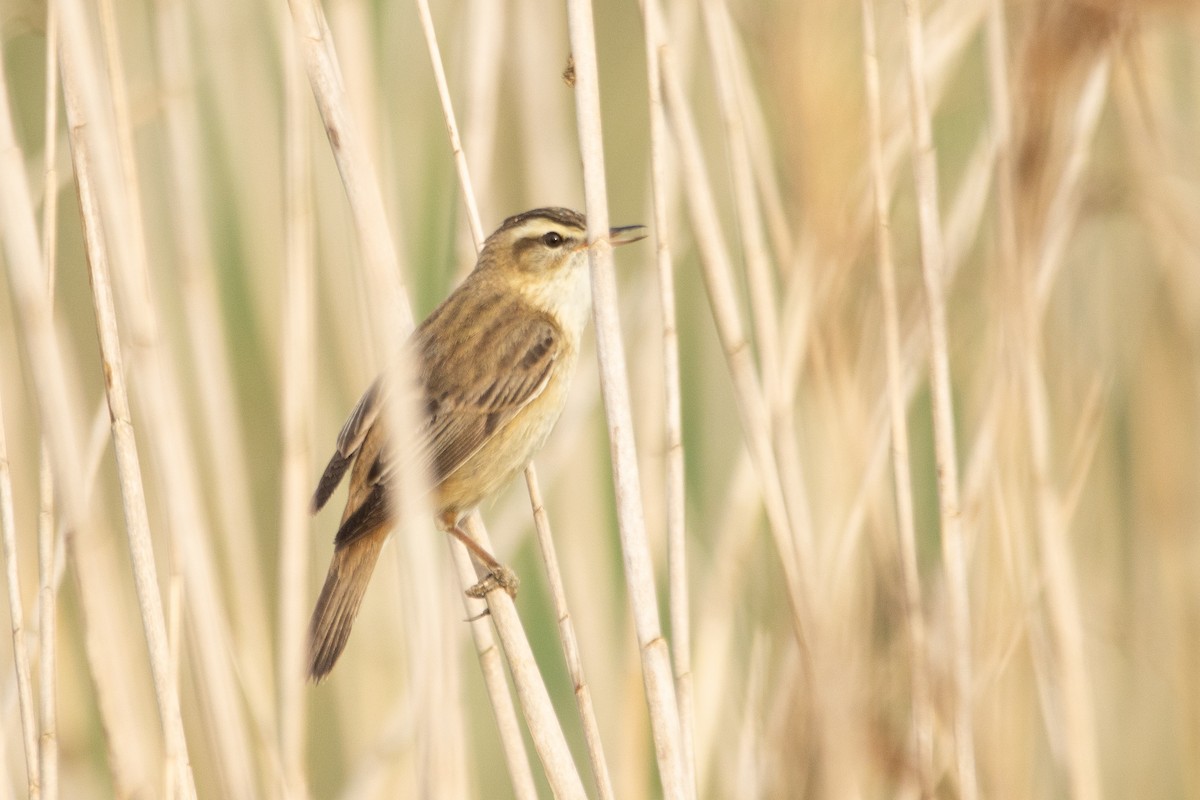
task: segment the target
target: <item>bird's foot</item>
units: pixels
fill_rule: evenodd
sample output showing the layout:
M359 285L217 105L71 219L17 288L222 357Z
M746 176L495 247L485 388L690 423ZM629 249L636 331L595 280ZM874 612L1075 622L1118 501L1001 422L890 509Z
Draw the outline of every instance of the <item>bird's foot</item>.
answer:
M514 571L506 566L497 563L485 578L465 591L467 595L474 598L481 599L495 589L503 588L514 599L520 584L520 579Z

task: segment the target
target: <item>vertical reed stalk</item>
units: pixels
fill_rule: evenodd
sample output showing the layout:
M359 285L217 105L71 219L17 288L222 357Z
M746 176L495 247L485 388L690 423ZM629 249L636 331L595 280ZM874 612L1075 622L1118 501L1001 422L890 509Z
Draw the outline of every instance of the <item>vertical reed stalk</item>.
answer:
M44 438L40 449L38 539L39 587L38 624L40 636L40 763L42 796L47 800L56 800L58 793L57 681L58 673L56 646L57 622L57 552L54 522L54 494L53 472L48 446ZM47 2L45 103L42 238L46 292L49 306L53 309L56 268L58 203L57 159L58 73L57 21L54 1Z
M284 36L283 61L285 88L285 150L286 246L284 282L283 384L280 401L282 433L279 623L277 666L279 744L284 796L301 797L307 793L303 760L305 737L305 679L303 667L307 647L308 507L310 468L313 459L311 398L315 395L314 354L314 288L312 184L307 107L303 73L294 49L287 46L289 37Z
M30 798L41 798L41 772L39 756L39 732L33 695L31 671L25 639L23 604L20 587L13 488L4 427L3 408L0 404L0 535L2 543L17 684L21 729L27 779L27 790Z
M558 626L559 635L583 726L584 736L598 796L602 800L613 800L614 791L595 714L591 691L584 675L578 642L566 600L566 592L535 469L531 463L526 469L525 474L530 501L533 508L538 541L547 571L547 578Z
M693 691L690 597L687 560L684 468L685 460L682 424L682 394L680 382L680 362L673 265L670 247L668 215L668 135L658 51L666 44L660 8L656 0L641 3L648 87L651 188L653 224L662 333L664 404L664 441L666 465L666 518L671 650L680 720L681 751L684 785L689 797L697 796L697 772L694 737L695 701Z
M511 597L506 592L492 591L486 597L487 608L505 656L529 734L555 798L586 798L585 791L528 640L518 617ZM452 547L461 584L465 589L478 580L475 565L463 546ZM466 520L467 531L486 549L491 550L491 543L477 513ZM478 607L478 603L467 603L468 611Z
M627 373L617 305L617 291L611 248L607 241L608 216L595 37L590 0L571 0L568 5L569 32L576 77L576 115L583 164L593 302L602 392L608 428L618 518L627 584L640 648L643 680L664 798L683 798L687 791L683 768L678 706L667 645L662 637L636 457Z
M976 774L974 736L972 646L967 552L959 502L959 482L951 379L948 353L945 291L946 269L939 209L936 153L933 146L930 111L926 94L924 41L919 4L914 0L905 0L906 38L908 56L909 96L914 149L913 162L917 195L922 268L930 346L930 379L943 561L946 583L953 669L953 711L958 784L964 800L975 800L979 794Z
M736 300L731 267L697 132L668 50L664 47L659 50L660 67L667 113L679 151L692 230L699 252L705 287L734 386L740 419L762 488L764 506L782 570L798 639L802 648L811 649L814 634L812 608L807 593L814 574L809 555L812 549L811 532L805 528L793 529L787 510L771 439L767 406L749 351Z
M125 383L123 359L109 274L107 250L104 240L96 193L92 183L90 144L81 131L88 123L77 97L73 73L78 55L64 27L64 93L74 166L87 247L89 272L111 421L126 521L126 530L155 688L155 694L166 747L163 784L168 798L195 798L177 688L170 669L168 637L153 552L144 489Z
M907 422L907 397L902 384L902 366L900 346L900 320L890 226L889 203L890 194L883 164L879 69L873 0L862 0L864 62L871 171L876 213L876 254L884 317L884 331L896 530L899 548L910 656L912 727L916 750L917 773L923 797L932 797L934 787L933 768L934 712L929 682L924 615L917 558L912 479L910 467Z

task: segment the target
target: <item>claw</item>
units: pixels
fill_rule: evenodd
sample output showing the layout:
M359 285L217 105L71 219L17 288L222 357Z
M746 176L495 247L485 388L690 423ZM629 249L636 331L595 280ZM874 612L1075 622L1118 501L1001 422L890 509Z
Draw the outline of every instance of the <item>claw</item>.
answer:
M471 597L481 599L495 589L502 588L514 599L520 584L520 579L514 571L504 565L497 565L485 578L467 590L466 594Z

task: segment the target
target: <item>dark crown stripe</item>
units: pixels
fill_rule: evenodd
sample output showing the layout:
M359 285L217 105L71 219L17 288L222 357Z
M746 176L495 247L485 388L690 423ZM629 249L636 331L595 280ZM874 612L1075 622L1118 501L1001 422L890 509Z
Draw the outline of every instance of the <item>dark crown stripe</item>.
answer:
M545 219L565 226L577 228L582 231L586 231L586 221L583 215L573 210L559 207L546 207L532 210L510 217L504 221L499 230L508 230L521 225L533 219Z

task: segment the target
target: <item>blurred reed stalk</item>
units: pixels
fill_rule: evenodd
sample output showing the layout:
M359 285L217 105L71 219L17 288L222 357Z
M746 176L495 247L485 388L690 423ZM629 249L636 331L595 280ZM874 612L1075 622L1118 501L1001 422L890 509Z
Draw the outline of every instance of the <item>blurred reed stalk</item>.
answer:
M608 203L601 123L599 78L591 1L569 0L568 25L575 76L575 105L584 177L584 192L588 229L593 308L602 393L608 430L617 515L627 585L640 651L643 684L650 717L663 796L673 800L687 796L678 704L669 653L661 628L634 441L628 377L618 311L617 290L611 245L606 241L609 229Z
M932 796L934 787L933 752L935 715L932 702L926 650L927 646L917 553L907 415L908 401L902 385L902 366L900 346L900 319L888 208L890 195L883 163L880 83L873 0L862 0L865 77L872 185L876 206L876 255L884 317L884 340L886 351L887 387L896 524L904 589L904 612L908 629L912 694L912 727L918 778L922 796Z
M88 265L112 426L113 441L120 476L128 540L155 686L155 693L166 746L162 790L167 798L196 796L188 759L177 687L168 662L170 648L154 557L139 458L133 431L114 301L109 274L108 255L91 172L91 143L84 137L88 118L80 105L74 81L78 78L76 59L87 58L76 50L82 46L78 38L69 38L64 28L64 95L68 125L72 133L72 156L88 253ZM69 36L79 36L82 32L75 30Z
M649 101L650 168L654 242L661 313L664 405L665 492L669 606L671 629L671 652L678 706L684 788L690 797L696 797L698 785L694 737L695 700L693 694L690 591L688 583L684 457L679 342L674 281L675 275L669 240L668 183L668 162L669 144L658 50L666 44L663 29L662 11L656 0L641 2Z
M61 555L55 528L55 492L48 444L43 436L39 457L39 497L38 534L39 593L38 614L40 670L39 693L39 721L41 730L39 742L40 789L45 800L55 800L58 796L58 723L57 694L58 668L56 644L58 567ZM43 178L45 186L57 186L57 164L58 94L60 90L58 75L57 20L55 3L51 0L47 5L44 139ZM47 295L50 306L54 306L57 246L58 196L56 191L45 191L42 212L42 242Z
M314 453L311 399L315 396L315 318L311 152L308 119L309 99L301 66L285 23L281 46L285 84L286 195L287 199L282 394L280 401L283 430L280 501L280 577L277 667L279 749L282 761L280 794L289 798L307 795L304 762L305 724L306 718L304 661L307 651L309 587L309 526L307 513Z
M945 253L938 198L938 177L929 106L925 88L924 37L920 8L916 0L905 0L905 10L909 84L909 100L913 133L913 165L917 194L922 270L930 345L929 362L942 550L949 610L954 680L953 705L958 787L965 800L978 798L974 736L974 677L972 665L972 641L967 554L961 515L959 476L947 338L945 286Z

